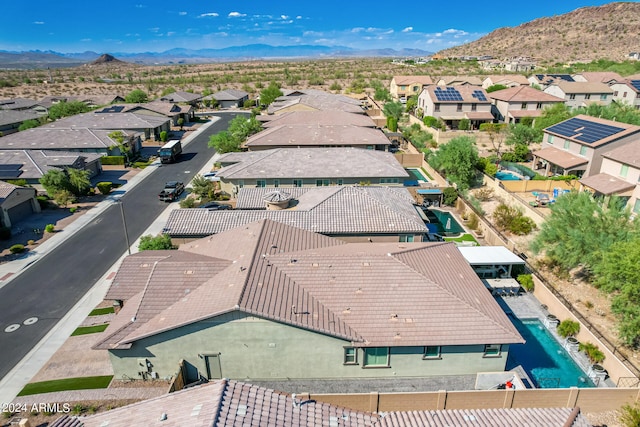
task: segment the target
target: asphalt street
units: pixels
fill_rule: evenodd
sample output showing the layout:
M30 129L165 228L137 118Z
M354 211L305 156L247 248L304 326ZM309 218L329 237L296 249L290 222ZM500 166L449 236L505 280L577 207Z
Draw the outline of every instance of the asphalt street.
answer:
M94 285L123 254L128 248L127 242L135 242L167 205L157 199L157 195L166 181L177 180L187 183L203 168L215 152L207 146L211 135L227 128L229 122L236 114L221 114L221 119L196 136L185 148L179 162L160 166L134 187L121 196L122 205L113 204L88 224L19 274L0 290L0 378L4 377L65 315ZM126 229L128 240L124 238Z

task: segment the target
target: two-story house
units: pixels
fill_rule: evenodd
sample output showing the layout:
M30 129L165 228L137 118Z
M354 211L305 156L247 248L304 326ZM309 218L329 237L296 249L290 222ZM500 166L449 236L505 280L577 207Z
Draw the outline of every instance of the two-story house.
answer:
M600 172L604 152L608 152L615 148L628 144L640 137L640 127L633 125L602 119L584 115L579 115L544 129L543 141L541 150L533 152L534 160L534 168L544 175L574 175L585 178Z
M507 87L507 88L511 87L522 86L522 85L527 86L529 85L529 81L524 75L518 74L507 74L503 75L492 75L486 76L482 82L482 87L485 89L495 85L503 85Z
M433 84L433 82L430 76L419 76L394 76L391 81L390 86L390 93L394 100L405 100L412 95L418 96L424 87Z
M564 103L564 100L529 86L523 85L512 87L502 90L492 92L487 95L494 103L493 114L496 119L502 122L511 123L518 123L522 118L527 117L535 118L540 116L544 109L559 103Z
M613 100L620 104L626 104L632 106L637 109L640 109L640 79L636 80L624 80L615 82L610 86L613 91Z
M418 107L423 109L425 116L431 116L442 119L449 128L457 129L461 119L468 119L472 129L477 129L481 123L490 122L494 120L492 112L492 103L485 90L479 86L463 85L457 86L429 86L424 89L418 98Z
M611 103L614 91L606 83L592 82L569 82L561 81L550 85L543 91L551 95L564 99L567 106L571 108L577 108L587 106L592 103L597 103L603 105L607 105Z
M579 180L581 184L592 191L597 195L608 196L615 195L626 200L626 205L631 209L634 214L640 214L640 139L635 139L634 141L607 152L602 155L602 162L599 173Z
M529 85L537 87L543 90L552 84L555 84L563 81L566 82L573 82L575 81L572 75L568 74L535 74L528 76Z

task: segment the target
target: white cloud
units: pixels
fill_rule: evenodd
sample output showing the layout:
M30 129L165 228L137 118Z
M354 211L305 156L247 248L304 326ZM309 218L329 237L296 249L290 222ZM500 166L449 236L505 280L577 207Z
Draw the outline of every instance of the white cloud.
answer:
M180 17L181 16L183 16L187 15L187 12L186 11L183 11L179 12Z
M288 20L289 18L290 17L286 15L282 15L279 17L283 20Z
M170 37L176 34L176 32L170 31L172 32L168 32L165 34L169 37Z
M297 21L298 20L302 19L302 16L298 15L299 16L296 16Z
M468 35L468 33L462 30L452 29L448 29L444 31L443 34L452 34L457 36L461 36Z
M412 32L413 31L413 27L410 26L405 28L401 31L404 33Z
M228 17L245 17L246 15L239 12L233 11L235 12L230 12L228 15Z
M33 24L39 25L43 25L46 23L43 21L34 21Z
M208 13L204 13L199 15L200 18L205 17L218 17L219 15L218 13L214 12L210 12Z

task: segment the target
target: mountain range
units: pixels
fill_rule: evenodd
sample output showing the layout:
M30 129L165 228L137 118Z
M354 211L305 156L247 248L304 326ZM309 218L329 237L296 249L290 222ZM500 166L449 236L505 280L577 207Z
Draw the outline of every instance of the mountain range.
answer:
M333 47L316 45L274 46L263 44L252 44L218 49L195 49L176 48L161 52L144 52L140 53L110 52L109 54L123 61L145 65L181 63L202 63L232 60L236 61L266 59L323 58L358 57L405 57L428 56L433 52L417 49L381 49L359 50L341 46ZM0 68L29 68L68 67L80 65L97 60L103 54L90 51L75 53L63 53L52 51L36 51L20 52L0 51Z

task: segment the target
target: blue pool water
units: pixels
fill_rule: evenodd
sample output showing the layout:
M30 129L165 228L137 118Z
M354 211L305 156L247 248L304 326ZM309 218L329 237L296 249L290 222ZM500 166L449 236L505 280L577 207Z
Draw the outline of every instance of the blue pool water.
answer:
M514 324L525 340L526 344L516 344L510 345L506 369L509 370L521 365L538 388L568 388L573 386L583 388L595 386L586 374L573 360L562 346L556 340L538 319L514 319Z
M522 179L518 176L508 171L500 171L496 173L495 178L499 180L505 181L509 181L520 180Z
M428 178L423 174L421 170L413 168L404 169L409 173L410 177L404 181L404 186L419 186L421 182L428 182Z
M426 224L427 227L432 234L439 234L445 236L451 234L456 234L465 232L464 228L457 222L453 215L447 212L431 209L426 209L425 213L430 222Z

